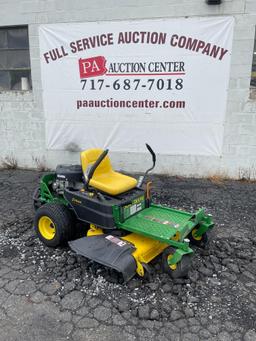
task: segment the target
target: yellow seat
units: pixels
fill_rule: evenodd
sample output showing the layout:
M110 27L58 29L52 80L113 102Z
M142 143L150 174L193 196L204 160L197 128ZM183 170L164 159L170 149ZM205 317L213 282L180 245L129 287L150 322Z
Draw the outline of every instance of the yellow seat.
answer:
M110 159L107 155L96 169L91 179L89 185L101 191L114 196L120 194L129 190L137 186L137 180L133 178L114 171L111 164ZM90 149L80 153L82 170L84 174L88 174L88 167L92 165L98 158L102 154L103 150L99 149Z

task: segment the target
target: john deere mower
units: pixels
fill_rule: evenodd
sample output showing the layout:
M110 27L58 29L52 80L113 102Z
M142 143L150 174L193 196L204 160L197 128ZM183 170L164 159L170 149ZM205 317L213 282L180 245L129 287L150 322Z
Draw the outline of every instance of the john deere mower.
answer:
M207 231L213 227L211 216L204 213L202 209L194 213L190 213L154 204L151 199L151 181L144 185L144 180L147 175L155 166L156 156L151 147L145 144L152 156L153 164L138 181L134 178L120 173L113 170L108 154L108 150L92 149L81 152L81 165L59 165L54 173L49 173L43 176L33 198L36 211L34 222L35 230L40 240L49 247L54 247L68 242L71 249L75 252L120 274L125 282L129 280L136 274L142 277L151 270L150 262L162 254L162 269L173 278L183 277L187 275L192 253L191 244L200 245L205 244L207 237ZM75 234L77 222L84 227L84 236L75 239Z

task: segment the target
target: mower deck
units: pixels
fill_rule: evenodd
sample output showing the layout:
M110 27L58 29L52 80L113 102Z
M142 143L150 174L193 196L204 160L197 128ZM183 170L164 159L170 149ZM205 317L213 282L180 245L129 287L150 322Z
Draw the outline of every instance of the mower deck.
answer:
M195 222L191 220L194 216L193 214L168 208L155 205L152 205L148 208L147 208L132 216L119 225L120 228L157 240L164 242L169 244L171 238L175 238L175 234L177 237L177 231L180 237L181 236L185 235L187 230L192 228L195 226Z

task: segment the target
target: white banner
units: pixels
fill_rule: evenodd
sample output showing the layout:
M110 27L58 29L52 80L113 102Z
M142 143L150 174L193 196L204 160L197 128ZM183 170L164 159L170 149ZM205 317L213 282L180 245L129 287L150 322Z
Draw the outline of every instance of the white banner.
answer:
M189 18L109 22L69 23L44 25L40 26L40 51L44 109L46 117L46 133L47 149L68 150L72 148L79 150L94 147L109 148L114 151L145 151L145 142L150 143L156 152L164 154L221 155L229 75L234 21L232 17Z

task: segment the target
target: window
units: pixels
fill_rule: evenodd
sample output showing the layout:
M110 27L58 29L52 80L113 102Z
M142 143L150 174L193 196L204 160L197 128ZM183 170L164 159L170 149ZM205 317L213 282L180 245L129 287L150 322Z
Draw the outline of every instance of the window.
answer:
M256 34L255 36L254 46L253 59L252 64L251 81L251 87L256 87Z
M6 27L0 28L0 91L9 90L31 90L31 77L30 60L29 51L28 30L27 26Z

